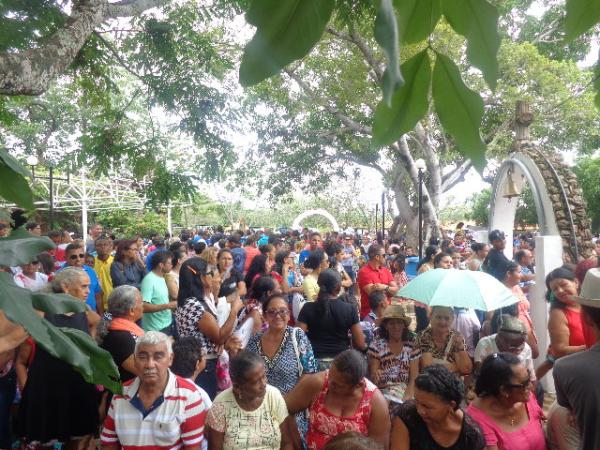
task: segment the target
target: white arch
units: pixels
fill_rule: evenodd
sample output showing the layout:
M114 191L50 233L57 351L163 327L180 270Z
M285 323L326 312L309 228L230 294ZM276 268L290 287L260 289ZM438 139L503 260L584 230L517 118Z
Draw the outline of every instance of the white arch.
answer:
M300 226L302 221L308 217L315 215L319 215L325 217L332 225L334 231L339 231L340 228L335 218L327 211L323 209L311 209L313 210L308 210L302 213L295 218L292 225L292 229L298 229Z

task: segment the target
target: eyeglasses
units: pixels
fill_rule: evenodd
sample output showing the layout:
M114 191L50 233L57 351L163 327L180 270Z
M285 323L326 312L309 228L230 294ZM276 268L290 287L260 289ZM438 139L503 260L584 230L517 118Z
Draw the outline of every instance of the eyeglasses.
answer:
M522 383L518 384L506 384L505 386L509 388L520 389L525 389L529 387L532 382L531 377L528 377L527 380Z
M81 253L83 254L74 254L69 256L69 258L70 260L81 259L85 258L85 254Z
M283 318L287 317L289 314L289 309L285 308L281 308L283 309L274 310L276 309L270 309L266 311L266 313L267 317L271 318L275 318L279 316Z

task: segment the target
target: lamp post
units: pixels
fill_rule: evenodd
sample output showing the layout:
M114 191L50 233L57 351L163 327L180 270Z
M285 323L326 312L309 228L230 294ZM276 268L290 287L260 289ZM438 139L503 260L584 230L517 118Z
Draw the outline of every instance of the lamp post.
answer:
M54 223L54 208L53 185L55 179L63 180L69 182L69 178L67 173L67 178L58 178L54 177L52 163L48 164L48 177L35 175L35 168L39 163L38 158L34 155L29 155L26 160L27 164L31 167L32 177L33 180L38 179L45 179L49 181L49 209L48 224L50 229L53 229Z
M423 159L419 159L415 161L415 166L418 171L418 244L419 258L422 259L423 257L423 191L423 175L426 169L426 164Z

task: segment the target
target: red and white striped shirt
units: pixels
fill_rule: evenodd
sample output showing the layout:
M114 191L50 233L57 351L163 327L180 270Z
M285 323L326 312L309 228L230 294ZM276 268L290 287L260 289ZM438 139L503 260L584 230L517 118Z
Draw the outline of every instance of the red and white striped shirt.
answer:
M114 395L101 434L102 445L111 446L118 446L125 450L175 450L180 448L196 447L202 445L205 439L204 434L204 426L207 408L196 385L185 379L175 375L169 370L169 378L163 396L163 401L144 417L142 412L131 401L137 394L141 380L137 378L125 383L123 389L123 395Z

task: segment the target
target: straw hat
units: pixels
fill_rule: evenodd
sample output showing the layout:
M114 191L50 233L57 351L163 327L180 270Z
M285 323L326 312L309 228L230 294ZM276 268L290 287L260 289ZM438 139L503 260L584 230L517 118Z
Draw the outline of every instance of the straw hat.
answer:
M398 319L403 320L405 327L409 327L412 319L407 315L405 309L400 305L391 305L386 308L382 317L381 318L382 325L386 320L391 319Z
M572 296L571 299L575 302L589 307L600 308L600 268L593 268L588 270L581 288L579 296Z

